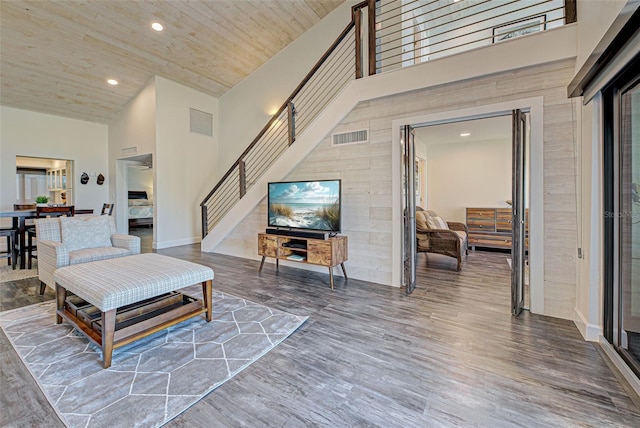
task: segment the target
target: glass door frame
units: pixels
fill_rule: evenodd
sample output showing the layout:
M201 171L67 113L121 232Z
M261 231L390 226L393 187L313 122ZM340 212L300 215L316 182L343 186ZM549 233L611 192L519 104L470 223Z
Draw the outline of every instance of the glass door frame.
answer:
M416 206L416 173L414 165L416 160L415 151L415 133L412 125L403 125L401 128L401 142L403 150L403 208L404 227L403 232L404 237L403 242L403 282L406 294L411 294L414 290L416 286L416 261L417 253L416 230L416 220L415 216Z
M626 209L624 170L625 156L629 156L624 147L625 130L623 128L623 96L631 89L640 85L640 74L636 71L640 65L640 57L636 59L602 91L603 141L603 253L604 306L603 331L604 336L635 374L640 377L640 363L634 360L626 349L626 341L624 335L623 312L626 304L623 299L624 289L623 283L625 266L624 249L625 241L622 236L625 231L624 227L628 219L623 217L630 214Z
M512 110L512 246L511 255L512 259L511 268L511 310L513 315L518 316L524 308L525 292L524 288L525 276L525 259L526 255L525 234L525 186L526 182L525 175L527 158L525 141L527 134L527 123L526 114L520 109Z

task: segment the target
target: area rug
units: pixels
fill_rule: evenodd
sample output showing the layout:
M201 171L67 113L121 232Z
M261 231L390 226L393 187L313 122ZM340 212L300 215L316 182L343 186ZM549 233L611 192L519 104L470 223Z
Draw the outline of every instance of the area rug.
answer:
M30 278L38 276L37 270L35 266L31 269L21 269L17 268L14 270L8 265L2 265L0 268L0 283L12 281L16 281Z
M307 318L283 312L230 295L213 292L213 320L208 323L201 317L196 317L140 340L114 350L112 366L108 369L102 369L101 350L67 324L55 324L55 302L48 302L0 313L0 325L58 414L68 427L111 427L116 426L155 427L163 425L257 360L285 339L305 322ZM200 287L185 289L188 294L196 296Z

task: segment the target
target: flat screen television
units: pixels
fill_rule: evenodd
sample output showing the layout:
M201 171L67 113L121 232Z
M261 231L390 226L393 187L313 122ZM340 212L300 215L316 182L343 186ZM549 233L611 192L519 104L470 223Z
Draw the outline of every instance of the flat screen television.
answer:
M268 225L273 228L295 230L306 230L336 233L341 232L341 179L321 180L278 182L272 182L268 184Z

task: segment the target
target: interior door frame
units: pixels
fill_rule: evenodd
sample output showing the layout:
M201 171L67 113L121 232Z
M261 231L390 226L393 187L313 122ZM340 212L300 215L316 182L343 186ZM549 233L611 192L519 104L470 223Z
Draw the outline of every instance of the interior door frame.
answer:
M140 159L150 159L152 166L155 161L151 153L142 154L116 159L116 176L115 209L115 217L118 233L129 234L128 209L128 196L129 184L128 167L142 164ZM157 232L157 225L156 218L157 210L154 208L154 214L153 223L154 221L152 246L155 250L157 240L156 236ZM154 196L156 194L155 179L155 174L154 172L153 189Z
M519 109L514 109L512 114L512 227L511 300L511 310L513 315L518 316L524 308L525 256L525 188L526 164L528 156L525 151L526 147L526 138L527 124L526 113Z
M392 190L393 194L392 209L392 285L400 287L402 276L402 247L403 243L402 226L402 150L400 142L400 130L402 125L410 124L414 126L432 125L484 118L500 115L510 115L512 110L520 109L528 113L529 123L529 143L530 189L529 229L530 293L530 312L541 314L545 313L544 296L544 227L543 216L544 212L543 165L543 97L539 96L435 113L424 112L392 120Z
M416 219L415 215L416 207L416 175L415 164L416 160L415 149L415 131L411 125L404 125L401 129L401 140L403 148L403 162L404 166L403 177L404 186L403 221L404 227L403 234L404 238L403 257L403 284L405 287L406 294L410 294L414 291L416 284L416 260L417 254L416 231Z

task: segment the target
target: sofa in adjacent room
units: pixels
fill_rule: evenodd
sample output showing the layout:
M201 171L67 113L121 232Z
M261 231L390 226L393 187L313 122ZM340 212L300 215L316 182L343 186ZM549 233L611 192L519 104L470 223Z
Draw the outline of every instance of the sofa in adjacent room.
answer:
M447 222L443 219L433 210L424 210L419 207L416 211L416 226L417 252L437 253L458 259L457 260L457 270L461 271L462 254L468 255L468 228L464 223L454 222Z

